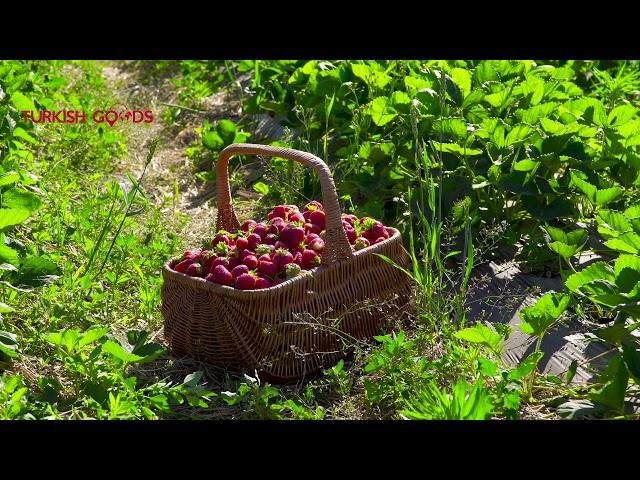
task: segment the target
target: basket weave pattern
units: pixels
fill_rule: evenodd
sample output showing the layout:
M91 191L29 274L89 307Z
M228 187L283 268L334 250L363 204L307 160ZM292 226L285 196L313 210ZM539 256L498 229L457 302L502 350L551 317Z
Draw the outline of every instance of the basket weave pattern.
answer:
M338 200L332 177L326 164L311 154L295 150L248 144L235 144L221 151L217 166L218 226L232 232L239 230L239 223L231 204L227 167L229 158L235 154L260 154L295 160L315 170L320 178L327 225L321 266L269 289L245 291L219 285L174 271L170 262L166 263L163 270L162 311L164 318L164 335L175 355L187 355L236 372L252 372L257 368L261 375L275 382L284 382L304 377L330 365L347 355L340 338L366 339L380 332L384 319L401 313L408 308L411 288L409 277L374 254L383 254L405 267L408 263L399 232L389 227L390 238L365 250L352 252L342 225Z

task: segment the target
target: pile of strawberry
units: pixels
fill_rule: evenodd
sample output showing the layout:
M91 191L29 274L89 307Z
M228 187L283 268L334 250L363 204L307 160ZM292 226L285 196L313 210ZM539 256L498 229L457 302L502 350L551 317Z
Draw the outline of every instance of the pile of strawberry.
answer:
M210 250L200 248L184 252L183 257L172 262L173 270L195 277L201 277L210 282L243 290L265 289L274 286L320 265L325 245L324 238L326 217L323 207L319 202L310 201L302 212L294 205L277 205L268 215L268 221L259 223L253 220L246 220L236 234L221 230L212 238ZM342 218L342 225L353 250L359 250L388 239L391 234L382 223L371 218L344 214Z

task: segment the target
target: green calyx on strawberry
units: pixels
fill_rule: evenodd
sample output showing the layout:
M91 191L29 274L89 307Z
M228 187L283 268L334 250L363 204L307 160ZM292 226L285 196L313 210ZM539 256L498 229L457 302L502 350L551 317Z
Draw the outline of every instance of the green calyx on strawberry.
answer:
M360 250L366 248L370 246L370 244L369 240L363 237L358 237L355 242L354 246L355 250Z
M273 262L278 268L278 270L282 270L285 266L292 263L294 259L293 254L289 251L283 248L278 248L274 253L272 258Z
M272 252L273 247L269 245L265 244L259 244L255 249L255 253L259 256L264 254L268 254Z
M294 263L291 263L285 266L285 275L287 279L293 278L297 276L301 273L301 268L298 264Z
M229 246L228 244L221 241L214 246L215 252L216 254L220 256L224 256L228 254L229 252Z

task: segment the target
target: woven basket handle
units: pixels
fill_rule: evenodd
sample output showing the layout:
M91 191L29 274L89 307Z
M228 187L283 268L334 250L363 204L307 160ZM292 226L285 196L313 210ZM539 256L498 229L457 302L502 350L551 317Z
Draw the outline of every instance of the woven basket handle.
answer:
M228 162L231 157L238 154L249 155L262 155L287 159L296 161L307 167L311 168L319 175L326 218L325 247L322 257L322 265L329 265L338 261L349 259L354 256L342 225L341 213L334 181L328 166L319 158L309 153L293 149L253 144L233 144L228 146L220 152L217 167L217 202L218 212L216 230L223 229L234 232L241 228L231 202L231 195L228 174Z

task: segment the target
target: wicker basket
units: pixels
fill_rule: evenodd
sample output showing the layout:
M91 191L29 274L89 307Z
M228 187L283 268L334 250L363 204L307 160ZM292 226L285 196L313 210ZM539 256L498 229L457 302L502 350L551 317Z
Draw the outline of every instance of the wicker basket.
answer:
M218 213L216 230L238 231L240 224L233 210L227 171L229 157L238 154L265 155L293 160L313 169L319 175L326 218L325 250L319 267L268 289L245 291L219 285L172 270L170 261L163 268L162 311L164 318L164 337L176 355L186 355L235 372L259 372L260 376L275 383L284 383L315 373L348 355L349 349L342 340L346 338L364 340L380 332L385 320L405 312L410 302L410 280L403 272L373 254L380 252L404 267L409 262L398 231L390 227L390 238L367 249L353 252L342 226L339 204L333 179L327 165L314 155L292 149L248 144L235 144L227 147L220 154L217 166L217 195Z

